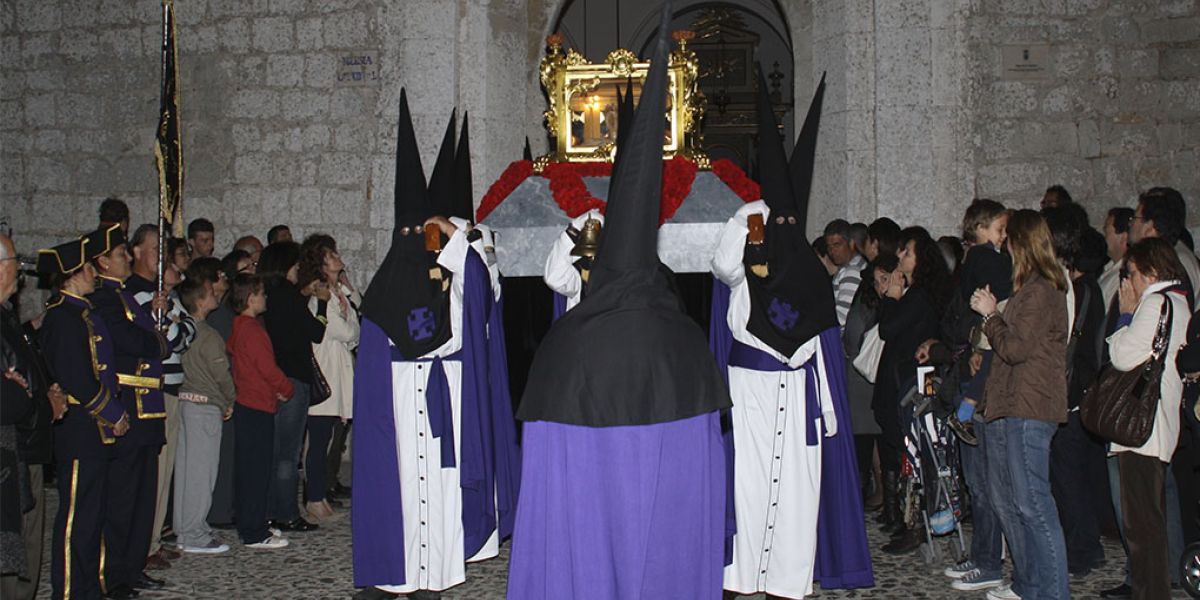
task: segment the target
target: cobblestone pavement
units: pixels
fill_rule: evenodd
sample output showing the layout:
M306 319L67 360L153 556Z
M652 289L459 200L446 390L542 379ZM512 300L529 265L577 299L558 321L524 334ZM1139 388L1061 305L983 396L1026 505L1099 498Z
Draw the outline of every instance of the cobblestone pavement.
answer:
M353 595L349 509L345 508L315 532L287 534L292 545L281 550L251 550L233 542L231 552L215 556L185 555L168 570L152 572L153 576L166 579L170 588L141 595L148 600L239 600L257 598L298 600L348 598ZM985 598L984 592L956 592L949 587L950 580L940 573L951 561L950 557L927 564L919 552L903 556L892 556L873 550L876 583L872 589L819 591L812 597L834 599L852 598L897 599ZM466 583L446 592L443 596L446 600L500 600L504 598L507 570L508 548L506 544L498 558L468 566ZM1084 579L1071 579L1072 597L1079 599L1098 598L1098 591L1110 587L1119 581L1123 560L1119 544L1105 540L1107 565ZM47 534L57 503L57 493L47 489ZM868 529L873 549L887 541L872 524ZM49 582L44 569L39 599L50 598ZM955 546L946 538L941 545L948 556ZM221 531L227 542L236 539L235 531ZM1178 590L1173 598L1186 599L1186 594ZM47 535L46 550L48 555L50 539ZM761 600L763 595L747 597Z

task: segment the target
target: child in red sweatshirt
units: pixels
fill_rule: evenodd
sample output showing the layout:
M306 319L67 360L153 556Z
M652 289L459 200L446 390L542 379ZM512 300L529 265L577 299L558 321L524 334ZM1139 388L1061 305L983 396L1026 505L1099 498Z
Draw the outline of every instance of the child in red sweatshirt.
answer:
M226 348L232 359L233 378L237 390L234 426L237 442L235 448L235 501L239 536L246 547L270 549L286 547L289 541L277 531L269 528L266 516L268 489L273 458L274 416L279 401L288 401L293 393L292 384L275 363L272 345L267 333L257 318L266 310L266 298L262 280L255 276L243 274L236 277L229 293L229 304L237 315Z

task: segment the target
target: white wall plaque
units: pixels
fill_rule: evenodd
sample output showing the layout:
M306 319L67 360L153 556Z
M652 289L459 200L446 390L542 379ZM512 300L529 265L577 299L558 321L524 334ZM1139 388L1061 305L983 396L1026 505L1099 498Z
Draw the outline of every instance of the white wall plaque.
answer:
M1046 44L1030 44L1026 45L1007 45L1002 47L1002 54L1001 77L1006 80L1042 80L1051 78L1052 68L1050 53L1050 46Z

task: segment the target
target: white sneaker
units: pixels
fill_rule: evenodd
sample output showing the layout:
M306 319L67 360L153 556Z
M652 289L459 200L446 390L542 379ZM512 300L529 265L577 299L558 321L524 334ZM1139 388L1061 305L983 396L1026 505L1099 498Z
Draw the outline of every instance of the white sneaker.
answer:
M986 597L990 600L1021 600L1021 597L1012 590L1011 583L1007 583L996 588L990 589L987 593Z
M183 545L180 546L181 551L185 553L198 554L220 554L230 550L229 546L212 538L207 544L199 546Z
M943 572L944 576L954 579L961 579L976 568L972 560L966 559L951 567L947 567Z
M248 544L245 546L249 548L268 549L274 549L286 547L290 544L287 539L278 535L272 535L258 543Z
M974 569L961 578L955 581L951 585L953 589L961 591L975 591L998 587L1003 584L1002 578L998 575L985 575L980 569Z

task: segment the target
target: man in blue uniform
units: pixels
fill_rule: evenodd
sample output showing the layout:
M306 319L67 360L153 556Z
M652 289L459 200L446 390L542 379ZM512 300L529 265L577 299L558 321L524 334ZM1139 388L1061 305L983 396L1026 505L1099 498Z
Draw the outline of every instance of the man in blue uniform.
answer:
M123 286L131 271L125 237L120 228L114 224L88 234L99 241L102 251L93 261L99 275L99 285L89 298L110 333L115 355L114 365L109 369L116 373L120 401L130 418L130 432L114 446L112 468L109 473L108 502L105 512L104 538L105 548L104 587L109 598L131 598L137 595L134 589L156 589L164 586L161 581L146 576L143 569L149 550L157 486L157 458L165 439L161 360L169 351L165 339L157 330L153 320Z
M39 252L38 271L49 279L56 294L51 301L41 330L42 344L50 373L68 396L69 408L63 419L55 425L55 453L57 464L59 503L54 525L51 564L52 597L58 599L78 598L89 599L101 598L100 569L102 549L101 530L113 444L129 430L129 419L117 397L117 382L111 337L103 322L92 313L92 304L84 297L94 290L96 272L89 261L103 252L103 241L90 236Z

